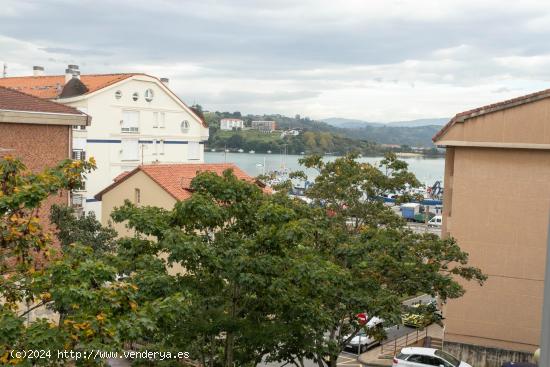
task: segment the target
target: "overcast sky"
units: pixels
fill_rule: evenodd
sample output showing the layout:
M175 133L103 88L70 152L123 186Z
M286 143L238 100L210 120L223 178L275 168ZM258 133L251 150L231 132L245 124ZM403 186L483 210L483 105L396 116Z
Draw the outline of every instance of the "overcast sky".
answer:
M460 111L550 87L550 1L518 1L486 0L464 1L442 0L299 0L217 0L184 1L180 0L102 0L54 1L0 0L0 63L6 62L9 76L30 75L33 65L44 65L47 74L62 74L68 63L79 64L83 73L142 72L161 77L169 77L172 89L188 103L200 103L206 110L239 111L246 113L279 113L289 115L299 114L315 118L342 117L378 121L388 121L451 116Z

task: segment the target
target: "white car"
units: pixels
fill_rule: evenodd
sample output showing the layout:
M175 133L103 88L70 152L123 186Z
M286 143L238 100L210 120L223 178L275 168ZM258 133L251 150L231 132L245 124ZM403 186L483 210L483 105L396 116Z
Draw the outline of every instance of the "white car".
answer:
M403 348L400 353L393 358L393 367L424 367L428 366L445 367L472 367L472 366L441 350L432 348L410 347L406 348Z
M428 221L427 225L431 227L441 227L442 225L442 216L440 215L436 215Z
M373 336L368 336L364 330L362 330L346 344L345 349L359 354L367 350L371 347L380 343ZM376 317L372 317L365 326L367 329L376 327L377 325L382 324L384 320L380 318ZM344 336L346 340L350 336Z

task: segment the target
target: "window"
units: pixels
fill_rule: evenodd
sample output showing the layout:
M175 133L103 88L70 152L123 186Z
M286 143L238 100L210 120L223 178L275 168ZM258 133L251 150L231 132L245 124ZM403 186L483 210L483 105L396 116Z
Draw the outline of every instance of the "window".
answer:
M158 141L156 140L154 140L152 141L153 145L153 155L158 155Z
M163 138L161 141L160 139L160 154L163 155L164 155L165 151L163 150L165 149L164 146L165 142Z
M139 204L141 201L141 195L140 190L139 188L135 188L134 193L134 204Z
M119 98L120 100L122 96L122 92L121 90L117 90L115 93L115 97L118 101Z
M73 130L80 131L85 131L86 129L86 125L73 125L72 128Z
M134 92L132 96L133 101L137 101L139 98L139 94L138 92Z
M163 128L165 127L165 119L166 117L164 112L161 112L160 115L160 127Z
M126 133L138 133L139 131L139 111L124 111L123 114L123 119L121 122L122 124L121 128L121 132Z
M433 353L437 356L447 361L450 365L458 367L459 366L461 362L456 358L450 354L444 351L440 350L437 350Z
M77 149L72 151L72 159L75 160L86 160L86 152L82 150Z
M194 142L190 141L188 144L188 160L199 160L201 159L200 154L200 146L199 142Z
M146 101L149 102L151 102L152 101L154 97L154 93L152 89L147 89L144 96Z
M183 120L181 123L181 131L185 133L187 133L189 130L190 125L188 121L187 120Z
M139 146L137 138L136 140L122 140L121 144L122 160L125 161L134 161L139 160Z
M158 128L159 124L159 113L157 112L153 112L153 128Z

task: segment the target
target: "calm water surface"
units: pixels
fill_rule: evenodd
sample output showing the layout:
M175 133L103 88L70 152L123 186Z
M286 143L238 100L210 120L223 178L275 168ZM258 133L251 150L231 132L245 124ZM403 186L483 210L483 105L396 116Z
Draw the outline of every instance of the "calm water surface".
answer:
M264 172L263 164L265 158L265 173L274 170L278 170L285 167L291 170L304 170L297 161L304 156L296 155L266 154L232 153L213 152L205 152L205 163L224 163L222 162L234 163L250 175L256 176ZM428 159L417 157L402 157L401 159L409 164L409 168L417 177L422 183L430 185L438 180L442 181L444 174L444 158L438 158ZM383 157L363 157L360 161L375 164L379 163ZM305 170L311 180L318 174L315 170ZM337 157L325 157L326 160L333 160Z

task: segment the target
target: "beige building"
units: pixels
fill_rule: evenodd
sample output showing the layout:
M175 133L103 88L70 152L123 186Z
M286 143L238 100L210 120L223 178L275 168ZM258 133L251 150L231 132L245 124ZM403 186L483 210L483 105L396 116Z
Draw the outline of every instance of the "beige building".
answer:
M547 228L549 219L550 201L550 89L541 92L461 113L455 116L434 138L436 145L447 147L444 186L443 235L454 237L463 250L470 254L470 264L479 267L489 277L483 288L474 283L465 283L466 293L464 297L449 302L444 311L446 319L446 340L476 345L531 352L538 347L540 338L546 251Z
M237 178L262 185L235 165L231 163L211 163L207 164L199 163L191 164L163 164L141 165L131 171L123 173L115 178L114 182L95 196L96 199L102 202L101 222L105 225L110 221L110 215L114 208L122 206L126 199L139 206L154 206L171 210L176 202L185 200L191 197L190 185L193 178L200 172L213 172L220 175L227 169L232 169L234 174ZM123 224L114 224L119 234L127 233L127 230Z

